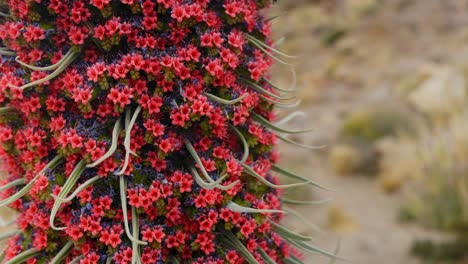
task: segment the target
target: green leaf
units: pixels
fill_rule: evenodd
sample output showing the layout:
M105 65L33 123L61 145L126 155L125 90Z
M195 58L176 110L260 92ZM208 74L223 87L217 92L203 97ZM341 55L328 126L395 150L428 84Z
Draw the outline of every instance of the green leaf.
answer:
M19 191L15 194L5 199L0 202L0 207L3 207L12 203L19 199L29 192L29 191L33 186L37 179L48 169L53 169L57 166L63 161L61 156L57 156L49 162L30 182Z
M231 201L225 207L231 211L241 213L285 213L285 212L281 210L267 209L258 209L246 207L241 206Z
M226 105L234 105L240 102L247 97L248 97L248 94L246 93L239 97L235 99L231 100L229 100L223 99L212 94L208 93L204 93L204 95L208 97L210 99L218 103Z
M245 138L242 134L235 126L231 125L231 127L235 132L238 136L242 143L244 151L243 155L240 161L242 163L246 162L250 154L249 153L249 147L248 143Z
M136 241L132 241L132 264L141 264L139 253L139 245L137 241L139 238L139 225L138 220L139 220L135 207L132 207L132 234L135 239L136 237Z
M290 208L284 208L283 206L283 210L289 215L293 215L295 217L303 223L312 229L318 232L322 232L322 230L320 228L313 224L303 216L301 214L294 210Z
M129 226L126 195L127 195L127 184L125 176L121 175L120 177L119 175L119 183L120 191L121 203L122 211L124 219L124 225L127 236L131 241L136 243L140 245L146 245L149 243L142 241L141 241L136 238L131 234Z
M311 180L299 175L298 175L295 173L285 169L277 165L273 165L272 170L283 175L291 178L296 179L302 180L309 183L309 184L324 190L329 191L333 191L328 188L324 187L319 184L312 181Z
M69 49L65 55L56 63L52 65L44 67L39 67L27 64L21 61L20 61L18 55L14 60L24 67L36 71L47 71L54 70L56 69L66 61L72 53L73 52L72 49Z
M279 189L294 188L300 186L308 185L311 182L304 182L296 183L285 185L277 185L270 182L262 176L256 172L246 164L244 163L241 164L244 169L246 173L254 177L267 186L271 188Z
M115 173L115 175L123 175L125 172L128 166L129 162L129 155L132 154L136 156L136 153L132 152L130 144L131 144L131 132L138 116L141 110L141 106L138 106L130 120L130 111L131 110L127 109L125 123L125 135L124 144L126 152L125 156L125 160L123 165L120 171Z
M113 155L117 148L118 138L121 128L121 122L120 117L115 123L112 135L112 141L111 146L107 152L101 157L93 163L86 166L89 168L91 168L95 167L101 163L105 161L105 160Z
M39 254L39 250L33 248L28 250L27 250L17 255L13 258L6 262L5 264L18 264L22 263L35 256Z
M75 258L68 263L71 264L76 264L80 263L80 261L83 257L84 256L79 256Z
M67 198L61 199L54 195L51 195L56 199L60 200L63 202L69 202L73 199L82 191L93 184L101 179L101 177L100 176L96 176L88 180L84 183L82 184L69 196Z
M7 239L16 235L19 234L20 231L18 230L14 230L12 231L8 231L0 234L0 241Z
M221 177L216 181L212 183L206 183L200 176L197 171L194 167L191 167L192 176L193 176L197 184L201 187L209 190L219 187L219 183L225 179L226 177L227 176Z
M278 127L263 117L258 114L254 113L252 115L254 119L255 120L261 124L275 131L283 133L292 134L299 134L306 133L314 131L314 129L298 130L290 130Z
M232 232L228 231L227 231L223 233L228 242L228 244L235 248L238 252L239 251L250 264L259 264L259 263L252 254L245 246Z
M42 84L43 83L51 80L56 77L60 74L77 58L80 53L81 52L72 51L69 56L64 59L64 60L56 70L47 76L38 80L31 82L20 87L17 87L18 89L23 90L27 88Z
M287 115L287 116L280 120L275 122L275 126L276 124L277 126L285 124L293 119L297 117L302 117L302 118L306 117L306 114L304 112L300 111L295 111L291 113Z
M10 107L0 107L0 116L3 115L7 114L8 113L14 112L14 108Z
M322 149L326 147L325 145L316 146L312 146L299 143L288 138L279 134L276 134L277 137L281 140L287 143L300 147L307 149L314 150L318 149Z
M63 201L70 191L74 188L76 183L85 169L86 169L86 164L84 160L81 160L76 166L63 186L59 194L58 194L51 211L49 220L51 228L58 231L63 230L64 230L68 227L61 227L59 228L55 226L55 217L58 212L58 211L63 203Z
M346 259L344 259L335 255L335 254L328 252L310 244L306 243L302 241L293 240L291 239L287 239L287 241L288 241L295 246L307 252L312 253L320 254L321 255L335 259L346 261Z
M0 192L2 192L10 188L15 187L17 186L25 183L25 180L23 179L18 179L13 181L12 181L0 187Z
M296 97L286 98L282 97L271 92L262 87L256 83L251 81L247 79L242 78L243 82L244 81L251 86L251 88L258 92L269 96L276 99L281 100L290 100L295 98Z
M271 258L260 246L258 250L259 252L262 256L262 257L267 264L276 264L276 262L272 259Z
M302 235L294 232L285 227L278 224L272 221L269 222L275 227L275 231L282 236L288 238L301 241L311 241L314 239L311 237Z
M283 197L280 198L280 199L283 203L293 205L318 205L323 204L329 202L333 200L332 198L315 201L310 201L294 200Z
M72 249L74 245L73 241L69 241L57 254L51 261L50 264L57 264L61 262L69 252L71 252Z
M252 42L254 42L260 45L265 48L270 50L284 57L291 58L296 58L296 56L292 56L284 53L268 45L252 36L248 34L243 34Z

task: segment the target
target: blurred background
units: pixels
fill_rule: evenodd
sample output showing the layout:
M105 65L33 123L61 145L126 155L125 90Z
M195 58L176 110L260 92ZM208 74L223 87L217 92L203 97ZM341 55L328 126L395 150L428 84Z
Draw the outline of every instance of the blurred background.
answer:
M299 109L308 115L304 118L299 117L287 123L291 127L315 127L317 132L290 138L307 145L327 145L321 150L299 150L294 146L281 144L282 164L332 189L331 192L306 188L294 193L284 193L288 198L299 200L320 200L332 198L331 203L294 207L320 228L320 233L298 221L287 218L287 224L315 237L315 244L333 253L340 239L339 255L359 264L468 263L468 14L468 0L295 0L282 2L272 11L273 25L277 48L298 58L291 60L297 73L298 97L303 101ZM272 75L275 83L287 88L292 79L289 67L277 63ZM306 254L304 263L331 263L326 258ZM281 110L279 116L295 110Z

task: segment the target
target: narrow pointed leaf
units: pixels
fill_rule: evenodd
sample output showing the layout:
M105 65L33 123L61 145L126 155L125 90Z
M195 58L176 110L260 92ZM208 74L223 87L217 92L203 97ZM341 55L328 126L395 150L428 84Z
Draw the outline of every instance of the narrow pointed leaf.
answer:
M296 58L296 56L292 56L284 53L268 45L252 36L248 34L245 34L249 40L250 40L258 44L267 49L272 51L277 54L287 58Z
M307 149L312 150L322 149L326 147L325 145L315 146L307 145L299 143L288 138L284 136L277 134L275 135L281 140L287 143L300 147Z
M248 97L248 94L246 93L239 97L235 99L231 100L229 100L223 99L212 94L208 93L204 93L204 95L208 97L210 99L218 103L226 105L234 105L240 102L247 97Z
M51 211L49 220L51 228L58 231L63 230L64 230L68 227L56 227L54 221L55 223L55 217L63 203L63 201L62 201L75 186L76 183L86 168L86 164L84 160L81 160L76 166L63 186L61 190L57 196L57 199L55 199L54 204Z
M18 179L13 181L12 181L0 187L0 192L2 192L10 188L15 187L17 186L25 183L25 180L23 179Z
M296 179L302 180L309 183L309 184L324 190L331 191L333 191L328 188L324 187L321 185L312 181L311 180L292 172L281 167L277 165L273 165L272 168L272 170L283 175L291 178Z
M16 235L19 234L20 231L18 230L12 230L14 231L9 231L1 233L0 234L0 241L7 239Z
M33 186L37 179L48 169L53 169L57 166L62 162L62 158L61 156L57 156L49 162L30 182L19 191L13 195L0 202L0 207L3 207L9 204L14 202L22 197L29 192L29 191Z
M17 264L25 262L29 259L39 254L39 250L33 248L28 250L27 250L17 255L13 258L6 262L5 264Z
M277 185L270 182L262 176L256 172L246 164L244 163L242 163L242 167L243 167L246 173L254 177L270 188L279 189L294 188L300 186L308 185L310 183L308 182L304 182L296 183L285 185Z
M306 225L310 228L318 232L323 232L320 228L313 224L307 219L298 212L290 208L284 208L283 206L283 210L289 215L290 215L294 216L297 219L301 221L302 223Z
M244 81L248 84L249 84L251 88L258 92L271 97L275 99L282 100L290 100L295 98L296 97L285 98L279 95L277 95L267 90L256 83L246 79L241 79Z
M264 260L267 264L277 264L260 246L258 250Z
M58 68L53 72L47 76L41 79L31 82L20 87L18 88L22 90L38 85L39 85L47 81L49 81L53 79L63 72L78 56L80 54L76 52L73 52L72 54L68 56Z
M258 209L241 206L231 201L227 204L226 208L234 212L243 213L285 213L285 212L281 210L267 209Z
M254 119L261 124L275 131L283 133L292 134L298 134L307 133L313 131L314 131L314 129L298 130L292 130L281 128L276 126L272 123L263 117L258 114L254 113L252 114Z
M328 257L339 260L346 261L346 259L344 259L335 255L335 254L321 249L313 245L300 241L293 240L289 239L287 239L290 243L299 248L305 251L310 253L314 253L322 255Z
M72 53L72 49L69 49L65 55L56 63L52 65L43 67L40 67L27 64L19 60L19 57L16 57L15 60L17 62L21 65L29 69L37 71L47 71L54 70L60 66L71 54Z
M242 143L244 152L243 151L243 155L240 161L242 163L246 162L247 161L250 154L249 151L249 147L248 143L245 138L242 134L236 127L231 125L231 127L235 132L238 136Z
M66 256L69 252L70 253L74 245L73 241L69 241L57 254L51 261L50 264L57 264L61 262Z
M269 222L275 227L275 231L281 235L288 238L296 240L305 241L311 241L314 239L311 237L302 235L292 231L285 227L272 221Z
M332 198L325 199L316 201L309 201L295 200L283 197L280 198L280 199L283 203L293 205L319 205L327 203L333 200Z
M121 120L119 119L115 123L112 135L112 141L111 146L107 152L100 158L93 163L86 166L89 168L91 168L95 167L101 163L105 161L105 160L113 155L117 148L118 138L121 128Z
M226 237L231 243L244 257L250 264L259 264L258 262L252 254L245 246L232 232L228 231L227 231L223 233Z
M71 195L66 198L62 199L58 198L58 197L53 195L54 198L60 200L64 202L69 202L73 199L82 191L93 184L101 179L101 177L99 176L95 176L79 186Z
M121 203L122 211L124 219L124 226L127 236L131 241L141 245L147 245L148 243L137 239L131 234L129 226L126 195L127 191L127 185L126 181L125 176L121 175L120 177L119 175L119 183L120 191Z
M138 264L140 263L139 252L139 245L137 242L139 238L139 229L138 216L135 207L132 207L132 236L137 240L133 241L132 242L132 264Z

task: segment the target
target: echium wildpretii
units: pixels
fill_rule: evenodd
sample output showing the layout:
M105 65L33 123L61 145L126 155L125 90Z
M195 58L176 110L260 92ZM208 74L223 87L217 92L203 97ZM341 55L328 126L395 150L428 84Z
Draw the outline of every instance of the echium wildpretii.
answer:
M288 106L291 93L273 85L265 75L274 60L282 63L286 55L271 47L269 21L260 13L273 0L1 0L0 5L0 145L0 154L7 177L2 188L0 206L8 206L18 211L17 230L2 234L0 239L8 239L3 258L9 263L301 263L296 248L327 254L307 243L312 238L292 232L278 223L283 214L282 203L306 203L281 198L281 189L314 183L276 165L278 154L273 148L278 139L294 144L285 134L305 132L285 130L272 122L274 105ZM280 185L274 172L295 178L299 183ZM285 123L296 113L279 122Z

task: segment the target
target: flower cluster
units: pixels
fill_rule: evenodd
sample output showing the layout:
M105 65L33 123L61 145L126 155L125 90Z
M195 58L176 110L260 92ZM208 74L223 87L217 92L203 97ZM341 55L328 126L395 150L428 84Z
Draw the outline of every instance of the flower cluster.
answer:
M270 5L271 0L48 0L42 1L4 0L0 9L9 11L0 20L0 156L8 176L2 188L0 206L7 205L20 212L17 222L19 231L11 235L5 255L6 260L24 259L29 263L233 263L295 263L300 260L291 245L300 246L304 236L290 232L278 224L282 216L280 190L288 186L279 185L274 171L292 175L275 165L279 155L273 148L280 136L275 132L285 132L272 123L274 105L285 99L265 75L277 52L269 45L270 25L260 11ZM310 184L306 179L296 185Z

